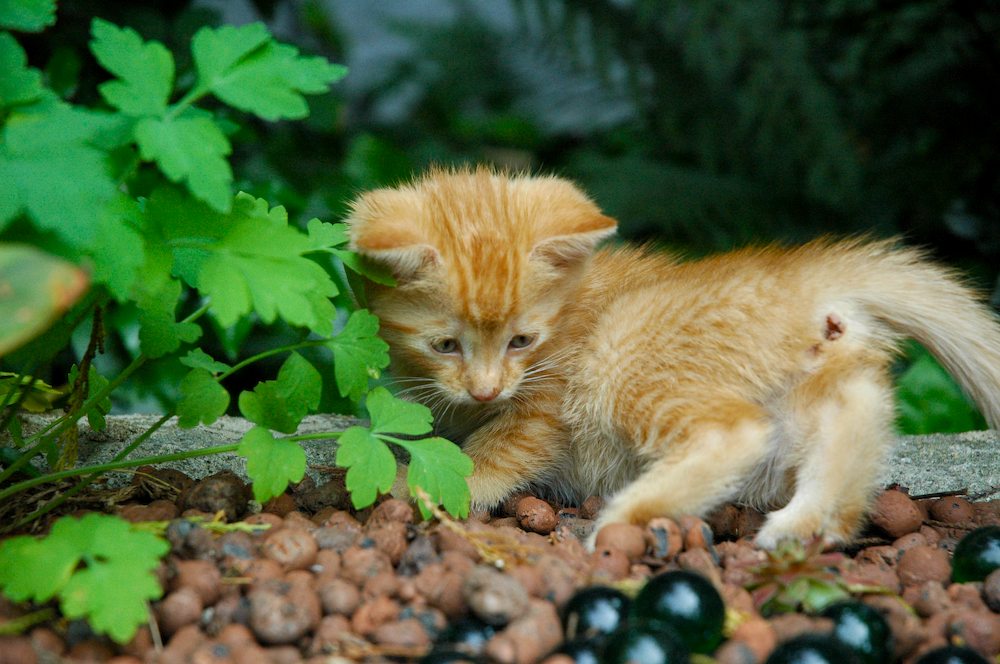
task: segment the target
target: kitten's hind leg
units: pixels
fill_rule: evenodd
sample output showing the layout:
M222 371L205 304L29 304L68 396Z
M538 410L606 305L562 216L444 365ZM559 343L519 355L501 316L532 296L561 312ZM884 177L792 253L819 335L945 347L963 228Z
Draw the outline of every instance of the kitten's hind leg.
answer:
M892 437L893 406L892 394L883 371L871 364L855 366L824 369L794 390L790 396L790 413L801 435L793 496L786 506L769 514L764 526L756 537L756 543L767 548L773 548L783 539L797 538L804 541L820 534L830 544L848 542L858 529L878 482L879 474Z
M613 497L602 511L595 533L607 523L622 522L642 525L652 518L663 516L674 517L686 514L703 514L739 493L751 470L766 458L773 433L773 425L764 411L756 405L741 401L722 403L717 401L709 406L687 407L683 413L673 411L661 431L670 432L683 421L683 436L674 432L661 456L652 462L638 478Z

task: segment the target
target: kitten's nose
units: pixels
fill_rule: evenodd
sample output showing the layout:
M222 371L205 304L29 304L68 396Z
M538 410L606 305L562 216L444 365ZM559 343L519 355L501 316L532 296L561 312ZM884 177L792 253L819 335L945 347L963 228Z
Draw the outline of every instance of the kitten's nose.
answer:
M478 388L469 390L469 394L475 399L480 402L487 402L491 401L497 397L501 391L499 385L487 388Z

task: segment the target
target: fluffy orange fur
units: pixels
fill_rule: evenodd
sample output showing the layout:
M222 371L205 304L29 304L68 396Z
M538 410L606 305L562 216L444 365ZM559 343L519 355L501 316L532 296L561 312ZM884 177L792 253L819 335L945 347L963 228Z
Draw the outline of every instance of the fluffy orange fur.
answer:
M851 539L862 520L893 437L893 400L888 367L901 337L912 336L927 346L975 399L992 425L1000 424L1000 327L991 312L949 271L927 261L917 250L897 248L888 241L816 241L797 248L746 249L691 262L636 247L595 248L617 225L571 183L554 177L531 177L468 169L455 171L434 170L409 185L367 192L355 202L349 219L352 249L391 267L399 283L395 289L372 285L368 302L379 318L404 393L431 406L444 433L460 443L476 464L469 483L474 505L491 508L518 489L533 488L572 501L594 494L610 496L598 525L619 521L641 523L653 517L705 513L727 500L741 501L771 510L757 541L771 547L784 538L821 535L833 543Z

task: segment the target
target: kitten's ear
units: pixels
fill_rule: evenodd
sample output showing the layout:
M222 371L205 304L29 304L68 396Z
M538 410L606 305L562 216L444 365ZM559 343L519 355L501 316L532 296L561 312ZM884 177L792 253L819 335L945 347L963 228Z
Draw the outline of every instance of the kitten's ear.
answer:
M346 220L349 225L350 249L389 267L396 278L405 279L414 275L425 267L437 262L441 257L418 220L418 202L404 191L389 189L380 189L367 192L352 203L351 212Z
M615 233L618 224L615 220L600 213L595 209L582 214L555 220L545 226L546 235L539 239L532 250L532 257L540 258L555 267L567 267L578 263L589 256L599 242Z

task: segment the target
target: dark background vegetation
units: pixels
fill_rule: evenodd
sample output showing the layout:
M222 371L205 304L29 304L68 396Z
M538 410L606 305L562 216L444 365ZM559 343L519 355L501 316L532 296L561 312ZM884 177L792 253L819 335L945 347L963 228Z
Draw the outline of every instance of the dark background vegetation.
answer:
M189 65L189 40L199 26L265 20L279 39L350 66L350 74L331 94L309 100L313 114L304 122L271 124L233 115L237 187L286 206L292 218L337 221L355 192L405 179L430 164L490 162L520 170L561 174L575 180L621 223L621 234L627 239L650 240L693 254L771 240L798 241L825 234L899 235L966 271L996 301L1000 253L1000 3L996 0L792 0L772 3L747 0L306 0L127 3L89 0L60 2L56 27L23 40L33 65L46 70L50 85L76 104L100 105L94 86L106 76L86 52L90 20L97 15L165 43L177 56L179 74ZM291 339L298 333L279 326L215 331L215 351L221 359ZM121 410L154 409L175 390L171 374L148 372L118 397ZM129 311L110 312L108 352L101 361L109 374L134 348ZM76 352L86 345L87 329L80 329ZM248 386L265 376L245 376Z

